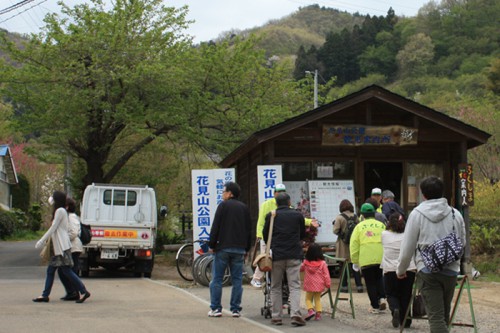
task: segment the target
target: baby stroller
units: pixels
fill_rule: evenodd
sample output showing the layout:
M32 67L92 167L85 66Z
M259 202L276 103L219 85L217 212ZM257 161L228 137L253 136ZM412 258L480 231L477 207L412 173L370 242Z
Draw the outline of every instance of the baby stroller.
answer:
M264 297L264 305L261 309L261 315L267 319L272 318L272 313L271 290L271 272L265 272L265 284L263 289ZM290 314L289 297L289 290L286 275L286 273L283 278L282 287L283 308L287 308L288 314Z

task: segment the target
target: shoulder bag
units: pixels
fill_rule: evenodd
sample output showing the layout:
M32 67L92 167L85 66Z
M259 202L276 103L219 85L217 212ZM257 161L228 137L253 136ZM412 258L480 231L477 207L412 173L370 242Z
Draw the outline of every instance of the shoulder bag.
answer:
M270 225L269 229L268 240L266 244L266 252L257 256L254 260L253 265L255 268L257 265L261 272L268 272L272 270L272 259L270 253L271 244L273 228L274 220L276 213L275 209L271 213Z

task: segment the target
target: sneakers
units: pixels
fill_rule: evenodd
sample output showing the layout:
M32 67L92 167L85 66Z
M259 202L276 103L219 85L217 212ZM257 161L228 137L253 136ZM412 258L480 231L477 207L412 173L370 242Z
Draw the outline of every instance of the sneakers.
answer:
M385 298L381 298L380 300L379 298L379 310L383 311L386 310L387 306L386 307L386 302Z
M399 309L395 309L392 314L392 324L394 328L398 328L399 326L399 318L400 312L399 314Z
M322 319L321 312L317 312L315 316L315 321L320 321Z
M315 309L309 309L307 314L305 318L306 321L308 321L313 318L316 314L317 313L313 310Z
M340 288L340 292L343 293L348 293L348 288L347 286L343 286Z
M363 286L357 286L357 292L359 293L363 293L364 291L364 290Z
M291 319L291 325L294 326L305 326L306 324L305 320L300 316L293 316Z
M261 281L256 279L252 279L250 283L253 287L257 288L261 288L262 286L262 285Z
M233 311L232 312L232 317L237 318L239 318L241 315L239 311L235 310Z
M374 314L379 314L380 312L380 310L375 308L370 307L369 312L369 313Z
M208 317L220 317L222 316L222 312L221 309L217 309L213 310L210 310L208 313Z

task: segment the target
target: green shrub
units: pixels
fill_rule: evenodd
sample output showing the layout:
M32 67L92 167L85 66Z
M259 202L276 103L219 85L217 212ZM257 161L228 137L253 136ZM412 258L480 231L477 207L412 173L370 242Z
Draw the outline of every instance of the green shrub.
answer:
M15 230L16 219L14 215L8 211L0 210L0 239L4 239L9 236L13 234Z
M484 226L475 224L471 226L471 250L473 254L494 254L500 242L500 237L499 232L500 230L498 226Z
M42 210L41 205L36 203L36 204L31 205L31 206L28 213L29 223L29 227L31 231L40 231L43 220L42 222Z

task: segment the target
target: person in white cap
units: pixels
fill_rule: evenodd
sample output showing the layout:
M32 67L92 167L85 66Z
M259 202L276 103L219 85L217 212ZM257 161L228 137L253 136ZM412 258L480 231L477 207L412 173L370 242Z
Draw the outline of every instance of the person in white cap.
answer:
M266 215L272 211L277 209L276 196L280 193L286 192L286 186L283 184L276 184L274 190L274 197L267 200L260 207L256 230L256 235L257 239L260 243L260 252L263 253L266 251L266 247L265 243L263 239L263 231L265 220ZM262 288L262 278L264 277L264 273L257 267L256 267L251 281L251 285L256 288ZM315 219L305 218L305 225L307 226L312 225L318 228L318 224Z
M382 196L382 190L379 188L373 188L371 193L371 197L375 199L378 203L379 204L377 208L376 206L376 210L378 213L382 213L382 204L381 200Z

